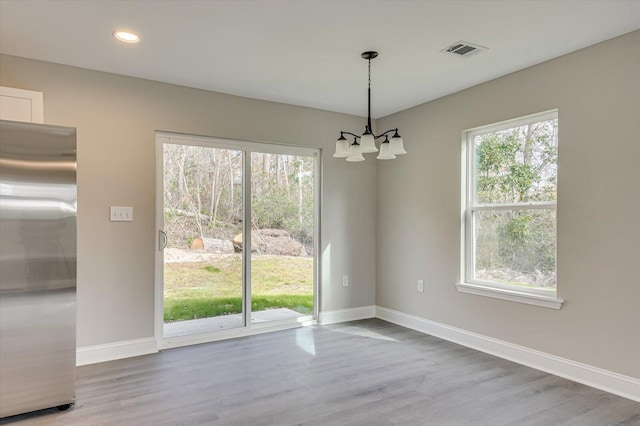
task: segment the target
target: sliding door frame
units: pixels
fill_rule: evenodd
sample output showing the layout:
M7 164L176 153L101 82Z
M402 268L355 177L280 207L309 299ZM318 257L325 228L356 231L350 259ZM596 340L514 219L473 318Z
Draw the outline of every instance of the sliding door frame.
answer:
M297 327L316 323L320 313L320 254L321 176L321 149L262 142L256 142L156 131L155 143L156 157L156 199L155 208L156 212L155 235L155 281L154 332L158 350L237 337ZM243 327L168 338L164 338L164 257L161 247L162 239L160 233L164 228L164 168L163 147L166 143L243 151L243 254L242 258L243 278ZM286 155L297 155L313 158L314 164L313 243L314 249L313 272L313 315L290 320L268 322L251 326L251 190L251 156L253 152Z

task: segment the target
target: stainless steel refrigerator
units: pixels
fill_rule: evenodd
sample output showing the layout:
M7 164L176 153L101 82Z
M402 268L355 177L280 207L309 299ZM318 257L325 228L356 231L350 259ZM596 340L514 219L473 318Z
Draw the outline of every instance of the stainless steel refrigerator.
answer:
M76 129L65 127L0 120L0 418L51 407L69 408L75 401L76 325L76 212L77 208L76 169Z

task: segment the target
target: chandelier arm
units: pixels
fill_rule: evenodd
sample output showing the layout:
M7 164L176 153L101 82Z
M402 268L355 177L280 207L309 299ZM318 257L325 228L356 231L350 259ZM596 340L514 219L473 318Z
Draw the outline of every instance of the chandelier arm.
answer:
M375 139L381 138L382 137L392 132L397 132L398 130L396 127L395 129L391 129L382 133L379 135L373 135Z
M393 132L397 132L398 130L399 129L395 128L386 131L378 135L372 134L375 139L378 139L388 134ZM360 140L361 136L347 131L340 131L341 135L350 135Z
M344 131L342 131L339 133L349 135L354 137L358 139L359 139L362 137L360 136L350 132Z

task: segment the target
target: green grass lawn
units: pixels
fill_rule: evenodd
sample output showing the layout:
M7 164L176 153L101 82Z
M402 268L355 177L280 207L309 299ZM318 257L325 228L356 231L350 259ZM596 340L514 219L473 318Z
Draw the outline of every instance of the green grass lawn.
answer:
M238 313L242 313L242 263L240 255L222 255L217 261L209 263L169 263L164 265L164 321L168 322L201 318ZM251 264L252 274L252 311L257 311L274 308L288 308L301 313L311 313L313 309L313 259L302 257L268 256L254 256Z

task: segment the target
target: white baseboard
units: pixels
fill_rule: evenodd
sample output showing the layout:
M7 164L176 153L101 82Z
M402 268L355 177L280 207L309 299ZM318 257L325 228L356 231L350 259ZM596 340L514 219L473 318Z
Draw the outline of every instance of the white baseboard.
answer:
M371 318L375 318L376 308L374 305L330 311L324 311L320 313L319 322L320 324L325 325L343 322L352 321Z
M77 348L76 359L76 365L79 366L109 361L154 353L158 352L155 338L144 338L99 345Z
M191 335L183 338L165 339L166 341L158 343L155 338L146 338L78 348L76 356L76 365L79 366L150 354L158 352L158 345L162 349L177 347L199 343L203 343L243 335L259 334L264 332L285 329L290 327L283 327L279 324L271 324L267 327L262 327L240 333L233 331L226 333L216 332L215 334L198 336L195 340ZM369 306L324 312L320 314L320 323L325 325L336 323L371 318L375 318L375 306ZM294 324L296 328L302 324Z
M503 341L447 325L382 307L376 306L375 314L377 318L431 335L524 365L540 370L617 395L640 402L640 380L627 376L577 362L522 346Z

